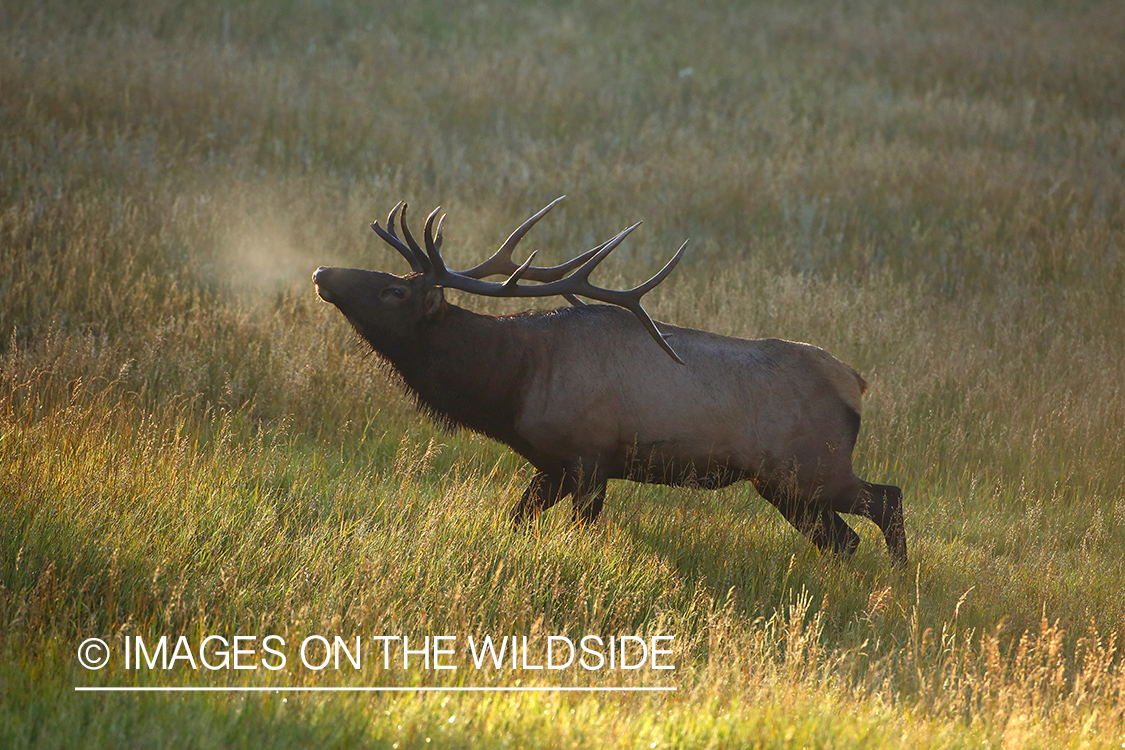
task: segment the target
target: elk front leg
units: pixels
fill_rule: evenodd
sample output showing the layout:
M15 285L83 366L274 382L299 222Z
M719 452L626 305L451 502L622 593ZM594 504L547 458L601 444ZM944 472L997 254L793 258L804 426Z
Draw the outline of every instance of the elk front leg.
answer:
M533 476L521 498L511 513L511 519L514 526L520 526L530 513L534 519L543 511L550 507L567 494L563 491L564 481L564 476L556 476L540 471Z
M795 521L791 517L790 522L811 539L815 546L822 551L829 551L848 559L854 554L860 543L860 537L832 508L811 507L800 511Z
M761 495L777 508L791 525L810 539L819 550L833 552L844 557L850 557L856 550L860 542L859 535L831 508L792 497L792 492L764 485L755 485Z
M593 523L602 511L606 492L606 480L601 480L596 483L585 488L577 490L572 494L572 504L575 523L581 525Z

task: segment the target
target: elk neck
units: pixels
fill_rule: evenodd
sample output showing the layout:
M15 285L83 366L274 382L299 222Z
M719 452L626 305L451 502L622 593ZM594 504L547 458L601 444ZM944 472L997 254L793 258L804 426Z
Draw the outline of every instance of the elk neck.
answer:
M534 351L524 315L498 317L483 315L446 303L436 319L420 323L414 336L403 342L399 352L387 357L421 407L443 422L474 430L518 448L514 443L522 442L515 433L515 417L527 383L524 375Z

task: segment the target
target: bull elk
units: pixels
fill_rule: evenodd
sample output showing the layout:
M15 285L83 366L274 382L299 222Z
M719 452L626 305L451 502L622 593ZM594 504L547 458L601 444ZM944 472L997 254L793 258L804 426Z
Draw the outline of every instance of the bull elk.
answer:
M561 198L523 222L487 261L467 271L450 271L441 255L443 219L433 227L438 208L426 220L421 247L408 227L404 202L390 212L385 227L372 223L373 230L408 261L414 273L402 276L367 270L321 267L312 275L320 298L335 305L370 346L392 367L420 407L446 426L469 428L508 445L537 470L511 515L516 524L570 495L577 521L594 521L602 509L608 479L717 488L745 479L819 548L850 556L860 539L839 513L863 515L879 525L893 561L905 563L907 552L900 488L861 481L853 472L851 457L860 426L861 398L867 385L858 373L817 346L774 339L746 340L654 322L641 305L641 297L664 280L681 258L686 242L658 274L631 290L604 289L589 282L590 273L639 225L629 227L608 241L558 267L533 267L534 252L520 265L511 258L517 243ZM447 302L445 288L491 297L565 297L573 307L500 316L480 315ZM484 280L494 274L508 276L502 283ZM607 304L586 306L579 297Z

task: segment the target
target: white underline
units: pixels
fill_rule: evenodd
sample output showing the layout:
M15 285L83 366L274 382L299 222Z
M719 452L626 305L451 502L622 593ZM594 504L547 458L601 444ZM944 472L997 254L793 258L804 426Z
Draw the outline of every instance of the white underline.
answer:
M291 687L233 686L229 687L209 686L123 686L89 687L77 686L73 689L77 692L673 692L678 689L673 686L641 687L620 687L616 686L598 687L504 687L369 687L365 686L353 687L333 687L329 686Z

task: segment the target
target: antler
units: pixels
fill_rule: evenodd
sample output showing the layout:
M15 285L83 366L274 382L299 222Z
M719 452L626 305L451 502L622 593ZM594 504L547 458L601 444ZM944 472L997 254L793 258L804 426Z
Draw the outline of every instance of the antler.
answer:
M410 262L412 268L436 285L489 297L542 297L560 295L579 305L577 295L619 306L631 311L666 352L680 364L685 364L667 341L668 335L661 333L641 304L641 298L664 280L677 265L687 245L686 240L664 267L649 280L629 290L607 289L593 285L589 280L590 273L641 223L634 224L606 242L561 265L552 267L536 267L531 265L537 252L532 253L522 265L517 266L512 258L514 248L531 227L563 198L560 197L523 223L487 261L467 271L457 272L447 268L440 253L444 216L439 220L435 236L433 222L441 207L435 209L427 218L424 231L425 252L415 241L406 224L404 202L395 207L388 217L388 231L373 223L372 228ZM509 278L502 283L483 281L483 277L508 272ZM394 233L394 222L401 208L400 222L405 243ZM518 282L524 279L544 282L535 286L521 286Z
M372 229L385 241L398 251L409 263L414 272L426 274L432 272L432 266L426 256L417 245L409 231L405 221L406 205L405 201L400 201L390 212L387 219L387 230L380 227L377 221L371 224ZM395 232L395 220L401 210L401 221L404 234L409 241L409 245L403 243ZM440 245L440 235L438 241Z
M480 280L493 275L509 276L521 267L512 260L512 253L519 242L535 224L566 196L560 196L521 224L489 259L474 267L457 274ZM415 272L426 273L432 268L432 261L415 243L406 224L406 202L400 202L388 215L386 231L375 222L371 226L375 232L405 257ZM528 267L522 277L528 281L549 282L561 279L595 255L604 246L599 246L563 264L552 267ZM438 222L435 244L439 252L442 240L441 229L444 219L443 215ZM404 244L395 232L396 218L400 219L403 233L409 244ZM576 305L585 304L572 295L566 294L567 300Z
M567 196L563 195L557 198L521 224L489 259L471 269L459 273L470 278L481 279L494 275L510 276L521 267L513 261L512 254L516 246L528 231L557 204ZM552 267L528 267L520 277L527 280L545 283L559 280L594 256L603 246L599 246L563 264ZM586 304L571 294L563 294L571 304L581 306ZM439 219L437 245L440 250L441 222Z

